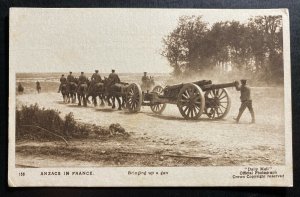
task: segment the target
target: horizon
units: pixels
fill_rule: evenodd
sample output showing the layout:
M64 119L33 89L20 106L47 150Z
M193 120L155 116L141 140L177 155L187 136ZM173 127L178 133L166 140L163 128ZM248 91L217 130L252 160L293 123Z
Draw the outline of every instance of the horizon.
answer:
M70 9L44 8L11 8L12 16L9 21L10 29L10 44L9 48L10 56L9 61L11 69L16 72L57 72L58 68L62 72L79 72L83 70L93 70L97 69L102 73L109 73L113 68L120 73L138 73L146 71L156 73L171 73L173 70L166 58L160 55L163 37L168 35L177 25L179 16L188 15L202 16L203 21L211 25L217 22L236 20L234 21L246 22L250 17L267 14L270 15L270 10L247 10L247 12L241 9L233 10L227 9L223 10L209 9L126 9L115 8L81 9L74 8ZM278 9L275 13L278 15Z

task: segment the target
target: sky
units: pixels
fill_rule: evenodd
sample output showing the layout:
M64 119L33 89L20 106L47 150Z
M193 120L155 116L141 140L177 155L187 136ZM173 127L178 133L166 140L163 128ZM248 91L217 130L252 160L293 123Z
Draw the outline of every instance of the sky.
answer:
M73 8L69 9L21 8L12 8L10 12L10 67L16 72L66 72L70 71L77 72L92 72L96 69L104 73L110 72L112 68L121 73L141 73L145 71L152 73L167 73L172 71L166 58L160 55L162 48L162 38L167 35L177 26L178 18L183 15L201 15L205 21L211 25L216 22L221 21L234 20L246 22L248 18L257 15L274 13L278 14L278 10L214 10L192 9L98 9L77 9Z

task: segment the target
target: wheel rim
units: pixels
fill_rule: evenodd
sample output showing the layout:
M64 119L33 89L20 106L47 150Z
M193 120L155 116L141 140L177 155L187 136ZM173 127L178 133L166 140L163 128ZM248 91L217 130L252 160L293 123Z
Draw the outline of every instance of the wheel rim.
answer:
M128 87L126 97L127 97L126 101L126 106L130 113L131 112L136 112L140 111L141 106L142 102L142 92L140 86L134 83L135 84L130 84Z
M150 107L153 112L157 114L161 114L165 109L166 108L166 104L164 103L159 103L155 104L150 106ZM159 95L161 95L163 91L163 88L160 86L156 86L152 91L152 92L156 92Z
M202 92L201 88L194 84L186 84L180 91L178 95L177 105L182 116L186 119L197 119L202 115L204 108L205 100L203 92Z
M205 112L210 119L220 119L225 117L228 113L230 109L231 105L231 101L228 93L226 89L222 88L223 89L218 89L207 91L205 94L205 98L207 102Z

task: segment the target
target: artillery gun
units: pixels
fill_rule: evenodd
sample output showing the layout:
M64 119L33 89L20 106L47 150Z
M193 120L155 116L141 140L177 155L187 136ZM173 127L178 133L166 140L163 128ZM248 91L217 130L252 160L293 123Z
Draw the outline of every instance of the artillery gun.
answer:
M230 97L226 88L231 87L235 87L237 82L228 83L220 84L212 84L212 80L202 80L189 83L185 83L168 86L164 88L160 86L156 86L151 92L142 92L141 87L137 84L134 83L129 85L126 95L126 105L128 110L133 113L141 110L141 106L149 106L153 112L157 114L161 114L164 110L166 108L166 104L176 104L182 116L186 119L198 119L203 113L207 115L210 119L221 119L225 117L228 113L230 109L231 105Z

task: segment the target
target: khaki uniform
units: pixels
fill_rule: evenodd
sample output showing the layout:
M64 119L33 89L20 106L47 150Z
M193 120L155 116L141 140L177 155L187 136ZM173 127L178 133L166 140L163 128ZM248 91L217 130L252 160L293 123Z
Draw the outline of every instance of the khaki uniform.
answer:
M88 91L90 91L95 85L96 84L101 82L102 80L100 74L96 73L94 73L91 78L91 82L88 88Z
M120 79L118 75L116 73L112 73L109 75L109 79L113 80L112 81L112 85L117 84L115 83L120 83Z
M67 80L63 75L60 79L60 83L58 92L62 91L61 90L61 88L62 84L66 84L67 82Z
M143 76L142 79L142 83L146 84L149 79L149 77L147 76Z
M87 79L85 75L80 75L78 79L78 84L80 85L86 83L87 83Z
M101 77L98 73L94 73L91 78L95 83L98 83L102 81Z
M68 75L67 77L67 81L68 83L73 82L75 82L75 79L73 75Z
M60 78L60 82L63 83L67 83L67 80L64 76Z
M239 87L236 87L236 90L241 92L240 101L241 99L241 105L239 109L239 113L236 119L237 123L238 122L242 115L245 109L246 109L247 107L250 112L252 120L252 122L255 122L255 117L253 108L252 103L251 94L251 90L248 86L244 85L243 87L243 85Z

